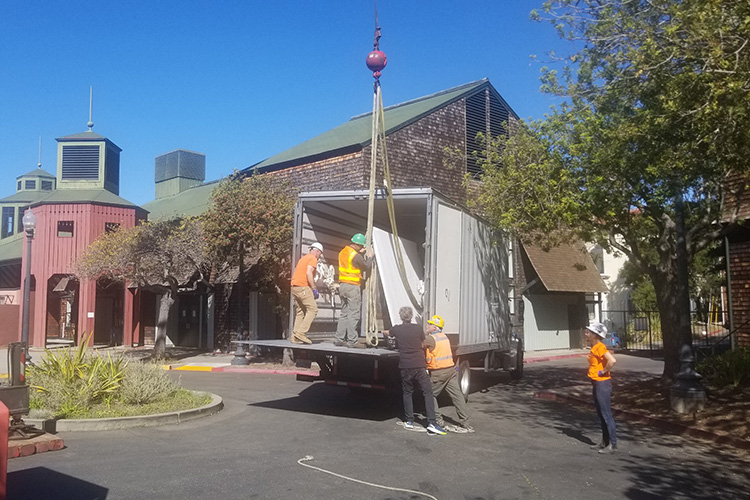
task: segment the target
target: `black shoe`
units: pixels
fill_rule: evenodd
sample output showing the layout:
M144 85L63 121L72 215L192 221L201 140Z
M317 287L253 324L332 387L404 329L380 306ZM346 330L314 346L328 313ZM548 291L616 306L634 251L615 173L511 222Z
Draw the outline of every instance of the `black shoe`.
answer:
M345 346L346 344L345 342L338 340L334 340L333 344L335 345L333 346Z
M615 444L610 444L605 447L599 450L598 451L599 454L611 454L615 453L617 449L617 445Z
M603 449L607 447L607 444L604 443L604 441L601 441L595 445L591 446L590 448L597 451Z
M352 348L359 348L361 347L359 343L357 342L349 343L348 341L346 344L347 347Z

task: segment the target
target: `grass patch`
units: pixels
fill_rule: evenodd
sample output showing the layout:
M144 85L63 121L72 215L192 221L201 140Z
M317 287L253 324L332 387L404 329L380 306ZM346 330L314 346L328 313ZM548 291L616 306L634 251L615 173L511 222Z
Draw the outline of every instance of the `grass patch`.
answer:
M184 389L178 389L174 394L161 400L137 405L133 405L127 404L121 401L115 401L109 404L101 403L92 406L91 409L76 417L81 419L94 418L108 418L151 415L192 409L204 406L210 403L212 399L211 396L204 393L197 393Z

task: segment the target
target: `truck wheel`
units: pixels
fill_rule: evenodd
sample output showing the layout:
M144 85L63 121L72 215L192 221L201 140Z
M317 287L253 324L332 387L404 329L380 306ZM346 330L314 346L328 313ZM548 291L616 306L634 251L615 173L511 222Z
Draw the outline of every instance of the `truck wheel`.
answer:
M466 360L459 360L458 367L458 381L459 387L466 401L468 401L470 389L471 374L470 363Z

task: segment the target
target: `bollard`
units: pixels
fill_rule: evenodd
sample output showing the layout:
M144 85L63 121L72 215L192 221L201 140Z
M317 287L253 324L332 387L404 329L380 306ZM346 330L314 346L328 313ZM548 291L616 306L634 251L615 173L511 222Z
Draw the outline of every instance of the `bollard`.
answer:
M10 414L8 409L4 403L0 402L0 500L6 500L6 494L8 451L9 423Z

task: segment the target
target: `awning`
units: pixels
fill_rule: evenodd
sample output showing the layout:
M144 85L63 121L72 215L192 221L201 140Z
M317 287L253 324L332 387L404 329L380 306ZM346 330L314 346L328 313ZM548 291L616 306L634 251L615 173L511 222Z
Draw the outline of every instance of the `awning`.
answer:
M592 258L582 243L557 246L546 251L539 247L528 245L523 245L526 254L540 281L547 291L554 292L581 292L585 293L598 292L608 292L608 288L604 282Z

